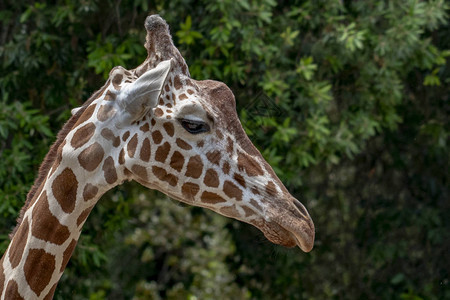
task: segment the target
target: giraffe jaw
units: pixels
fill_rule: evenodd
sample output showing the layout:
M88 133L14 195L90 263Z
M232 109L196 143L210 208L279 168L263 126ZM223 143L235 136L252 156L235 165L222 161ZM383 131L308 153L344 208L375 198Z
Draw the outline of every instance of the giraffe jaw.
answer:
M239 218L235 219L246 222L258 228L270 242L291 248L297 246L304 252L309 252L313 249L315 234L314 224L308 214L306 217L297 217L291 218L288 216L275 218L271 221L262 218L251 221L243 220ZM214 210L211 206L204 206L192 199L186 199L178 196L178 195L165 192L168 196L181 202L192 205L203 207ZM135 178L136 181L150 189L163 190L156 184L148 182Z
M292 220L280 218L273 221L267 221L263 220L254 222L251 223L262 231L267 239L273 243L281 245L289 248L297 246L304 252L309 252L313 249L315 233L314 225L310 219L306 221L302 220Z
M271 203L276 203L279 205L271 205L266 208L263 218L251 223L263 232L267 239L276 244L279 244L286 247L293 247L298 246L303 252L310 252L314 246L315 232L314 224L308 212L303 205L296 199L289 195L288 201L277 201Z
M305 209L302 214L290 215L292 214L274 214L273 218L268 217L268 216L250 221L235 217L235 219L251 224L260 230L270 242L291 248L297 246L304 252L310 252L313 248L315 236L315 228L312 220L307 211ZM175 194L164 191L170 197L184 203L214 210L212 206L203 205L193 199L186 199ZM161 191L165 190L156 184L141 180L138 177L133 179L150 189L155 189Z

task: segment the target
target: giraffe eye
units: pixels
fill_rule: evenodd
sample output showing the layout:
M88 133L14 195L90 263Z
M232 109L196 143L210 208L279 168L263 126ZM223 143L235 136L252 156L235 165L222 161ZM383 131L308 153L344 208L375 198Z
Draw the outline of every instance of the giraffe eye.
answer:
M185 130L186 129L189 133L193 134L197 134L205 132L207 132L210 130L209 125L204 122L185 119L179 119L179 121Z

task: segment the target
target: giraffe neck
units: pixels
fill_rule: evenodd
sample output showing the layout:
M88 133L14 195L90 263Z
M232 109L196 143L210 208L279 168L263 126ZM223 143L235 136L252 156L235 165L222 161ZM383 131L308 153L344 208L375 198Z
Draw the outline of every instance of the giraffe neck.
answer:
M113 181L116 170L113 162L107 158L103 161L103 165L96 168L99 172L90 172L82 168L71 168L73 158L79 160L72 155L63 155L65 143L64 141L58 150L58 155L46 178L38 188L27 209L24 213L23 218L14 235L10 244L1 261L0 268L0 299L51 299L58 283L77 243L84 223L92 209L103 194L117 184L117 175ZM110 176L110 184L107 176ZM96 146L87 146L92 148Z

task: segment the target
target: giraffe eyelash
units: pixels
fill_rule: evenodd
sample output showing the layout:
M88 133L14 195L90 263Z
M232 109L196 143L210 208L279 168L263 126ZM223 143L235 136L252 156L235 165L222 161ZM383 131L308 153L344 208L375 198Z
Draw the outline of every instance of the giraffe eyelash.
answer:
M192 134L199 134L201 133L210 131L210 128L208 124L202 121L192 120L181 118L182 119L177 119L185 130Z

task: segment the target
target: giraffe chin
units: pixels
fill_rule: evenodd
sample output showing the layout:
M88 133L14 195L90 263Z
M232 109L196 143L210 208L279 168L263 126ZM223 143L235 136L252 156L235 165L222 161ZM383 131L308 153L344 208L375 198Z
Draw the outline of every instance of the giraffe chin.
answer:
M311 221L297 220L294 222L290 222L284 219L273 221L269 221L261 220L252 222L253 225L262 231L266 238L271 242L286 247L291 248L297 246L304 252L309 252L313 249L315 235L314 226Z
M300 249L305 252L310 252L313 248L315 236L315 230L313 222L310 218L302 219L295 219L291 220L288 218L279 218L275 221L290 235L291 238Z

